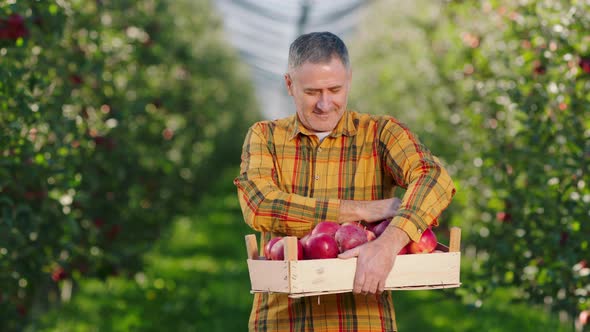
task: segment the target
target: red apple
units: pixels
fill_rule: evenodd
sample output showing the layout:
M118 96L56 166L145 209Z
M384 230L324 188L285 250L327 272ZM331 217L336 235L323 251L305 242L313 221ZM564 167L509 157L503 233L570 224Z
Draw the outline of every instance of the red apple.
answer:
M67 278L68 277L68 273L60 266L58 266L52 273L51 277L54 282L58 282Z
M278 241L282 239L282 237L274 237L276 238L272 238L265 246L264 251L264 256L268 259L270 259L270 251L274 244Z
M433 231L432 231L430 227L423 232L419 241L417 242L409 242L409 252L413 254L422 253L428 253L433 252L437 244L437 239Z
M349 224L340 227L335 234L335 238L337 242L339 249L341 253L350 249L354 248L367 242L368 241L367 236L365 230L355 225Z
M408 245L407 245L403 247L402 248L398 253L398 255L403 255L408 254Z
M23 317L27 315L27 308L23 305L19 305L17 306L17 310L19 314L19 315Z
M106 233L106 237L110 240L114 240L118 235L121 231L121 226L117 224L113 225L112 225L108 231Z
M374 232L374 229L376 225L380 223L380 221L376 222L372 222L372 223L367 222L363 222L363 224L366 229Z
M355 222L346 222L342 224L341 225L341 226L348 225L352 225L362 228L364 228L364 225L359 221Z
M511 214L506 212L500 211L501 212L497 212L496 217L500 222L510 222L511 220Z
M15 13L6 19L0 19L0 39L8 39L15 40L21 37L26 37L28 34L28 30L25 24L25 19L20 15Z
M285 256L284 255L284 248L285 240L284 238L280 238L279 240L274 243L270 249L270 259L273 260L284 260ZM297 252L298 260L302 260L303 258L303 249L302 245L298 240L297 242Z
M336 232L341 226L340 224L333 222L325 221L317 224L312 231L312 235L318 234L320 233L327 234L333 237Z
M307 241L311 235L311 232L308 233L300 239L299 238L299 242L303 245L305 245Z
M339 252L338 249L338 245L336 241L333 237L328 234L324 233L320 233L318 234L314 234L308 238L304 247L304 257L307 259L315 259L336 258Z
M390 223L391 221L391 219L386 219L374 225L372 230L378 238L381 235Z

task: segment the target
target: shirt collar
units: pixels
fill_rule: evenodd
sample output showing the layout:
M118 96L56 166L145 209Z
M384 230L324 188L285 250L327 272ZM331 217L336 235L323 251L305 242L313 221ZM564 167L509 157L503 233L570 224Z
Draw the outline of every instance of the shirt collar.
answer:
M348 136L352 136L356 135L357 131L357 127L354 120L353 112L346 110L337 125L328 137L338 137L342 135ZM292 134L290 138L291 139L295 138L300 133L307 136L313 135L310 131L302 125L298 118L297 114L293 114L290 126L292 127ZM358 118L357 123L358 125Z

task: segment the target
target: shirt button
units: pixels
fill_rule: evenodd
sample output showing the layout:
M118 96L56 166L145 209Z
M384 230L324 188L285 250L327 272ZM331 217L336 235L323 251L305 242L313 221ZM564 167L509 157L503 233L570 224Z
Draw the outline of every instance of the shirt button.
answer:
M319 180L320 176L319 178L319 175L315 175L315 179L316 181Z
M322 148L320 147L316 150L319 152L323 151L322 150Z
M420 235L422 232L422 231L423 230L419 229L417 230Z

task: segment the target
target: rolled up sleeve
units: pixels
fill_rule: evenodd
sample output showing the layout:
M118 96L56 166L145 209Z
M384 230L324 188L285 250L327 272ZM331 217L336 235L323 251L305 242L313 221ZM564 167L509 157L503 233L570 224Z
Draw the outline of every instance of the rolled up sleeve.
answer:
M396 216L392 219L392 224L404 230L413 241L418 241L423 231L431 225L436 224L438 216L450 203L456 191L453 181L446 170L437 158L401 123L391 120L384 126L380 136L380 144L384 158L384 166L390 173L399 186L406 188L406 192L402 199L401 205Z

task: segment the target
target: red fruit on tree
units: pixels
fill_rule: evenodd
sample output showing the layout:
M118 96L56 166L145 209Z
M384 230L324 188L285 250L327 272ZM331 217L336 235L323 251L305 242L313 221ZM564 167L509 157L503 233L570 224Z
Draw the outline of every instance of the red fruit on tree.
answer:
M75 85L79 85L83 83L83 79L80 75L74 74L73 74L69 76L69 78L70 82Z
M97 147L100 147L105 149L109 151L112 151L116 146L117 145L115 140L114 139L110 137L100 136L96 135L93 139Z
M564 231L562 231L560 236L560 240L559 242L560 246L565 246L568 241L569 237L569 233Z
M324 233L318 233L320 234L315 234L309 237L304 247L303 247L305 259L316 259L335 258L339 255L338 245L334 237L328 234Z
M51 277L54 282L58 282L67 278L68 276L67 272L60 266L61 267L57 267L52 273Z
M27 315L27 308L23 305L18 305L17 307L17 311L20 316L23 317Z
M15 40L21 37L26 37L28 34L28 30L25 25L25 20L21 15L17 14L12 14L9 18L4 20L0 20L0 39L4 39Z
M580 68L586 73L590 73L590 57L584 57L580 59L579 64Z
M433 252L437 245L437 239L434 233L430 227L423 232L419 241L417 242L410 242L408 245L409 252L413 254L422 253L429 253Z
M510 222L511 220L511 215L512 214L501 211L499 212L497 212L496 217L499 221L504 222Z
M101 218L96 218L93 220L94 226L98 228L102 228L103 225L104 227L105 221Z
M546 73L546 67L543 65L539 64L534 67L534 72L535 74L542 75Z
M113 225L112 225L110 229L106 232L106 236L109 240L113 240L117 237L121 230L121 226L117 224Z

